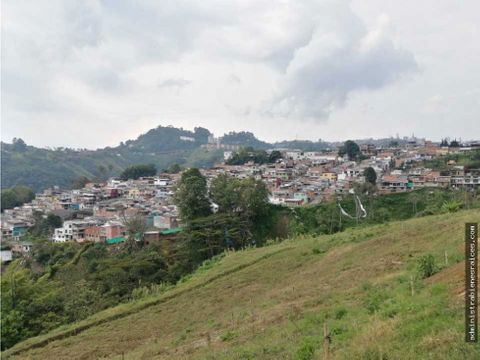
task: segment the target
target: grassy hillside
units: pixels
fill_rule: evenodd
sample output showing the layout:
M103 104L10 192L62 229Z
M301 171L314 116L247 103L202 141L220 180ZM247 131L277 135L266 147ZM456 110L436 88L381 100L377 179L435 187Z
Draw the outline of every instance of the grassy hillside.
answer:
M68 359L111 358L122 359L309 359L322 358L324 324L331 334L330 359L474 359L480 357L480 346L464 344L463 336L463 244L464 222L480 220L480 210L470 210L348 230L333 235L300 237L262 248L232 253L207 263L194 274L173 288L99 313L77 324L60 328L48 334L18 344L3 354L3 358ZM419 257L432 253L440 271L428 279L420 279L416 268Z

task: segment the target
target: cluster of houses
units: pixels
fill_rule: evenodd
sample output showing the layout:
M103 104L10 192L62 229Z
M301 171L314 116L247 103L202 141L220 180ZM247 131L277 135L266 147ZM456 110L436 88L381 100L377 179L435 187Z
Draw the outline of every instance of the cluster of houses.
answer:
M340 195L349 192L355 184L365 182L364 171L369 167L373 168L377 176L377 186L379 194L384 194L408 191L425 187L459 187L474 188L480 186L480 169L467 169L463 166L456 166L455 162L450 162L448 170L438 170L422 167L423 160L430 160L449 153L465 152L480 148L480 146L475 146L460 148L441 147L428 141L416 139L403 146L381 148L370 144L360 145L363 161L350 161L347 156L342 157L338 155L338 151L326 152L308 152L297 150L281 150L283 158L272 164L265 164L259 165L252 162L242 165L220 165L204 171L207 178L211 179L222 173L241 178L252 176L265 182L268 187L271 203L289 206L299 206L311 203L317 203L333 201Z
M377 175L377 187L380 194L408 191L424 187L461 187L474 188L480 185L480 169L466 169L451 162L447 170L428 169L421 166L423 160L428 160L453 152L465 152L480 147L475 145L469 147L445 148L424 140L415 140L401 146L383 148L366 144L360 146L363 160L356 162L338 155L338 151L312 152L277 148L282 154L282 158L271 164L257 164L250 162L243 165L227 165L223 163L202 171L209 182L221 173L238 178L254 177L265 182L269 191L269 201L274 204L297 206L333 201L344 193L348 193L356 183L365 183L364 170L372 167ZM10 249L14 252L28 253L32 245L27 241L23 241L28 229L34 225L34 213L46 214L52 213L61 217L63 221L62 227L56 228L51 237L52 242L102 242L108 244L116 244L126 240L128 219L140 215L145 221L145 231L141 236L148 241L153 241L174 235L181 230L177 209L173 202L174 188L181 174L162 174L157 176L125 181L117 179L111 179L103 183L89 183L82 189L64 190L54 186L36 195L34 201L14 209L5 209L1 221L1 239L11 243ZM231 149L225 149L225 158L231 155ZM2 258L7 255L2 250Z
M8 244L10 249L14 253L18 252L24 254L30 251L31 243L24 240L28 229L34 225L34 214L39 213L45 216L50 213L62 217L63 225L52 232L51 241L59 243L68 241L85 242L100 242L108 244L117 244L125 241L129 220L138 215L145 223L145 232L141 235L146 241L159 240L163 237L167 237L179 232L177 210L172 200L174 185L180 175L166 175L159 177L142 178L138 180L123 181L116 179L111 179L104 183L88 183L83 189L65 190L55 187L49 188L38 194L33 201L13 209L5 209L1 221L2 244ZM24 247L14 247L20 243Z

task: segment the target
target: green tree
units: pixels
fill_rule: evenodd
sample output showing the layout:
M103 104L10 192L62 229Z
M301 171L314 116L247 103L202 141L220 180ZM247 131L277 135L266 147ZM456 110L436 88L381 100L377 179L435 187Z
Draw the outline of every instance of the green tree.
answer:
M243 179L238 179L232 178L226 175L220 175L213 180L210 189L210 196L213 202L219 205L219 212L236 213L251 219L255 218L259 218L264 215L268 210L268 190L264 182L251 177Z
M338 152L340 156L344 156L346 154L350 160L356 160L359 156L361 152L360 151L358 144L351 140L347 140L344 144L339 150L339 152Z
M376 185L377 175L375 171L372 167L367 167L364 171L364 173L365 181L373 185Z
M63 221L61 217L50 212L46 217L40 212L34 212L33 216L34 220L34 226L29 229L30 232L33 236L38 237L50 235L55 229L61 227L63 223Z
M211 214L211 208L208 196L207 182L205 177L200 172L198 168L192 168L183 172L174 196L174 201L178 207L181 218L183 221L188 222L200 217L204 217Z
M27 146L23 139L19 138L13 138L12 143L14 152L15 151L20 152L24 152L27 150Z
M136 164L138 165L133 165L128 167L122 172L120 176L122 180L126 180L133 179L135 180L141 177L145 177L152 176L156 175L157 171L155 166L152 164Z
M1 321L1 336L2 340L1 345L3 350L26 338L37 335L42 332L50 330L60 325L65 322L61 292L61 287L56 283L45 278L35 281L28 269L17 269L17 264L12 264L6 273L2 274L1 285L1 312L2 316Z
M282 153L280 151L274 150L269 155L268 163L274 163L278 160L282 158Z
M15 207L20 206L31 201L35 198L35 193L29 188L25 186L17 186L7 189L3 189L1 192L1 207L2 211L5 209L10 209Z
M219 174L212 182L210 188L210 197L213 202L219 206L219 212L225 212L230 213L235 211L239 204L238 181L225 174Z
M239 199L238 207L241 213L251 219L258 218L266 214L268 207L268 189L263 181L254 179L253 177L240 180L238 185Z
M230 214L224 214L218 213L202 218L197 218L188 223L181 235L178 241L178 248L176 253L179 260L175 266L174 273L177 278L181 275L192 271L205 260L219 254L225 249L229 248L240 249L252 243L252 235L249 229L249 225L245 218Z
M124 216L122 218L123 225L126 227L127 239L127 244L130 250L139 249L143 244L143 240L146 229L146 220L144 216L140 214L136 214L130 217Z
M455 139L451 141L449 146L452 147L460 147L460 143Z
M177 163L175 163L171 165L165 170L166 173L175 174L180 173L182 171L182 167Z
M269 156L265 150L256 150L251 147L245 147L234 153L233 155L226 163L230 165L242 165L248 162L252 161L257 164L261 164L271 162L275 162L279 152L274 152L273 156Z

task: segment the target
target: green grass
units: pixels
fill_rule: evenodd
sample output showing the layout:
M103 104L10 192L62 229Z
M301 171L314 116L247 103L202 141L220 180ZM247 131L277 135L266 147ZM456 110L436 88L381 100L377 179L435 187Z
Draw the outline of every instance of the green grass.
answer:
M230 253L209 262L182 283L160 294L106 310L76 324L60 328L50 333L23 342L2 354L3 358L68 359L110 358L116 359L316 359L323 357L323 331L326 323L332 339L329 350L330 359L480 359L480 346L463 343L463 266L462 261L464 222L480 220L480 210L470 210L348 230L333 235L317 236L301 236L267 247ZM428 254L433 255L439 272L423 280L418 274L418 258ZM445 251L450 255L448 265L444 260Z

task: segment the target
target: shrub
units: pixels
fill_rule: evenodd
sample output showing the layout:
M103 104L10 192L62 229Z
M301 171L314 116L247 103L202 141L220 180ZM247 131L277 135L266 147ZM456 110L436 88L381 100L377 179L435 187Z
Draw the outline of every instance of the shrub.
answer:
M437 272L437 267L435 263L435 259L433 255L432 254L428 254L428 255L423 256L418 260L417 267L418 272L421 278L427 278L431 276Z
M458 202L453 200L451 201L447 201L443 203L442 207L442 211L451 213L456 212L460 209L460 205L462 205Z
M336 317L334 318L338 320L341 319L347 314L347 310L345 308L341 308L336 311L334 316Z

